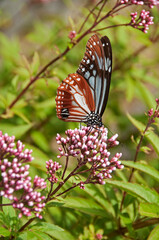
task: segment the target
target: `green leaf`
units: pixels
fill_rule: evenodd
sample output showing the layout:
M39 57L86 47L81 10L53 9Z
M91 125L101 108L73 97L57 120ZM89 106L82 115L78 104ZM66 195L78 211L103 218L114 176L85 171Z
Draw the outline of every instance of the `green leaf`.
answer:
M38 146L43 150L47 152L48 151L50 150L48 141L47 140L43 134L41 132L37 131L33 131L31 134L31 136L34 141L37 145Z
M150 143L151 143L155 150L158 155L159 155L159 138L153 131L149 131L148 129L147 134L145 134L145 138L147 138ZM142 123L135 119L129 114L127 114L128 118L132 123L141 133L145 130L146 126Z
M151 232L147 239L148 240L159 240L159 225L157 225Z
M65 230L60 227L54 224L49 223L45 222L40 222L36 224L31 226L31 229L43 231L41 232L47 232L48 233L50 231L55 231L53 230L59 231L63 231Z
M150 189L150 188L143 186L140 185L135 183L124 182L113 180L108 180L107 178L106 183L107 183L120 189L125 191L131 195L144 200L147 202L152 203L158 204L159 206L159 194L155 191Z
M140 92L139 94L142 98L145 103L147 104L148 108L155 108L156 104L155 100L154 95L152 95L150 91L146 88L144 84L143 85L140 81L136 81L136 86L139 92Z
M22 67L18 67L15 71L17 75L19 75L20 78L25 79L29 79L30 77L30 73L26 68Z
M154 168L146 164L142 163L135 163L131 161L122 161L122 162L125 166L129 166L128 167L137 169L149 175L156 180L159 181L159 171L158 171Z
M77 197L67 197L64 202L65 202L64 208L65 207L75 209L76 209L82 212L92 215L96 215L104 217L108 219L112 219L111 218L106 211L104 211L102 207L98 204L90 199L87 199L87 200L83 198Z
M21 110L13 108L12 110L14 113L15 114L20 117L20 118L24 120L24 122L28 123L26 124L30 124L30 123L29 119L25 116Z
M53 232L51 236L58 240L75 240L76 238L71 234L71 230L70 232L65 230L63 232L55 231Z
M154 218L159 218L159 205L147 203L140 203L139 211L141 215Z
M145 152L143 153L149 154L151 152L151 148L150 148L146 146L142 146L141 148L140 146L140 151Z
M29 144L25 143L25 147L29 149L32 149L33 151L32 155L34 158L34 159L31 163L30 161L30 165L35 167L36 168L45 172L46 172L46 160L47 162L50 158L47 155L37 148Z
M132 225L132 221L127 213L123 213L125 214L120 214L120 217L122 221L123 221L127 228L131 237L135 237L135 232Z
M40 64L39 56L37 52L35 52L33 58L31 65L32 74L35 75L37 72L39 68Z
M131 102L134 95L134 82L132 78L131 79L130 75L127 74L125 77L126 83L127 84L126 91L126 98L128 102Z
M27 232L27 239L38 240L52 240L52 236L51 238L48 234L41 232L43 231L32 229L28 229L30 230L25 232Z
M0 236L1 236L5 237L10 236L11 232L8 230L2 227L0 227Z
M8 133L9 137L10 136L14 135L16 138L20 138L33 126L32 124L22 125L18 125L16 126L15 124L11 124L1 123L0 126L0 130L4 133L2 134Z
M107 193L103 187L102 189L100 185L88 185L86 186L85 187L85 192L90 195L92 200L93 199L102 207L104 211L106 211L111 215L112 215L113 207L112 209L112 204L110 204L106 198L107 198Z

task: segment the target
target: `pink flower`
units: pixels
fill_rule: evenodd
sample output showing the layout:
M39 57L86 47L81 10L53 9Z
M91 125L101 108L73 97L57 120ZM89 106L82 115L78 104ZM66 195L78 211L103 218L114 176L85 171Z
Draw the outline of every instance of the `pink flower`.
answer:
M111 159L109 150L120 143L116 140L118 136L116 133L112 138L108 139L108 130L102 126L100 129L90 129L90 127L82 126L82 129L76 129L72 130L70 129L66 131L66 138L62 137L58 134L56 139L58 144L63 146L59 148L60 154L58 157L73 157L77 159L77 163L79 167L82 167L88 163L89 163L90 168L85 171L89 171L89 175L86 181L80 182L80 188L84 188L84 184L89 183L94 183L105 184L104 179L111 178L111 173L117 169L120 169L124 167L119 160L122 155L121 153L117 153Z
M101 240L103 238L102 234L97 233L96 235L96 239Z
M32 185L31 178L29 175L29 168L30 166L25 163L32 161L33 157L31 156L32 150L26 149L24 151L24 146L20 140L15 143L15 137L13 136L11 137L6 134L3 135L0 130L0 154L1 158L0 163L1 174L0 191L0 196L7 198L11 200L12 206L20 211L19 216L20 218L24 215L29 217L33 213L40 218L43 217L39 213L42 211L45 205L44 201L45 197L40 195L42 194L34 189L44 189L46 186L46 182L41 178L37 176L34 179L34 181Z
M76 36L76 31L70 31L68 36L71 40L75 38Z
M49 181L53 183L57 183L58 179L56 176L56 173L59 169L60 168L63 166L61 165L57 162L53 162L51 159L48 161L46 161L46 165L47 173L49 177L48 178Z
M148 14L150 14L149 11L142 10L139 17L137 19L137 12L133 13L131 13L131 26L140 30L144 32L145 33L147 33L148 28L149 30L149 25L151 25L155 22L153 22L153 17Z
M124 4L133 5L131 4L138 5L145 5L151 8L153 8L155 6L159 5L159 0L142 0L144 1L138 0L121 0L120 3L120 4Z

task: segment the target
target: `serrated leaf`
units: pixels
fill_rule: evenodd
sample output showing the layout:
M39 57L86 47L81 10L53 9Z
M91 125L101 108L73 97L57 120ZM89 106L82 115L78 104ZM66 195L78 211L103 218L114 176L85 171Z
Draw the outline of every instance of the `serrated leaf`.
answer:
M8 230L2 227L0 227L0 236L6 237L10 236L11 232Z
M147 134L145 134L145 139L146 137L151 144L155 150L158 155L159 155L159 138L153 131L149 132L151 131L147 131ZM144 131L146 126L142 123L135 119L129 114L127 114L128 118L137 129L141 132L143 132Z
M140 214L144 216L155 218L159 218L159 205L147 203L140 203L139 210Z
M15 124L9 124L1 123L0 126L0 130L4 133L2 134L8 133L9 137L10 136L14 135L16 138L20 138L34 125L30 124L24 125L19 125L15 126Z
M158 204L159 206L159 194L155 191L147 187L139 185L139 184L134 183L124 182L113 180L108 180L107 178L106 183L107 183L120 189L125 191L129 194L138 198L145 200L146 202Z
M147 239L148 240L159 240L159 225L157 225L151 232Z
M156 180L159 181L159 171L158 171L154 168L153 167L143 163L135 163L131 161L122 161L122 163L126 166L137 169L149 175Z
M36 74L38 70L40 65L40 61L39 56L37 52L35 52L33 58L31 65L31 71L34 76Z

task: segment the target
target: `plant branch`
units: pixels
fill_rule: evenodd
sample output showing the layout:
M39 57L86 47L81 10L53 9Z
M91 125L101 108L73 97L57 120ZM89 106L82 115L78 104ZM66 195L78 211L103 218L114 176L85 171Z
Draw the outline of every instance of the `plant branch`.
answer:
M140 152L141 144L146 133L148 129L152 123L153 122L152 119L154 118L149 118L146 126L144 131L142 132L144 133L141 133L140 139L138 144L136 148L135 156L134 157L134 162L133 160L134 164L137 160L139 152ZM122 211L124 201L127 193L124 191L123 194L122 201L121 199L120 211ZM129 182L131 182L134 172L135 169L133 168L132 167L131 171L128 181Z
M21 232L32 222L36 219L38 218L34 217L30 219L19 229L19 232Z
M133 228L135 229L139 229L159 223L159 219L157 218L153 218L151 219L147 219L149 220L139 222L137 219L137 221L133 223ZM114 231L107 235L107 237L111 238L116 236L123 235L128 232L128 231L127 227L123 227L119 229Z

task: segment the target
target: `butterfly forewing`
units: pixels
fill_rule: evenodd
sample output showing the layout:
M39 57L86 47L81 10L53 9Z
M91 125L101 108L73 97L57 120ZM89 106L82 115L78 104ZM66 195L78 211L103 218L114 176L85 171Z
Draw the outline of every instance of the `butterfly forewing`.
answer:
M93 35L88 41L86 47L86 51L84 57L81 62L77 71L77 73L78 73L85 78L91 88L95 103L95 113L100 114L98 115L102 116L107 103L109 91L111 77L112 61L112 54L111 45L109 40L106 36L100 39L99 39L97 35Z

